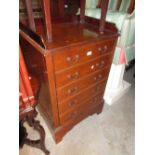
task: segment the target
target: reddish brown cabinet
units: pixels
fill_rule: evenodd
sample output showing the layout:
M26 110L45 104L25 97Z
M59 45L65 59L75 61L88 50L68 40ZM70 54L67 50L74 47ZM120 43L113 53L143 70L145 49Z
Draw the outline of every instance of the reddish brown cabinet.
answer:
M72 22L62 23L53 23L51 27L46 21L46 32L40 21L36 23L36 35L20 26L20 43L23 49L24 55L29 72L35 74L40 82L41 83L39 97L39 104L40 110L50 128L56 142L59 142L66 133L76 124L83 119L92 114L101 112L104 103L103 96L115 48L118 36L118 32L115 25L87 17L81 16L81 20L79 23L78 18ZM47 30L52 30L52 36ZM104 15L107 9L103 9ZM46 40L50 37L53 40ZM46 11L47 15L49 13L47 9ZM103 16L101 20L104 20Z

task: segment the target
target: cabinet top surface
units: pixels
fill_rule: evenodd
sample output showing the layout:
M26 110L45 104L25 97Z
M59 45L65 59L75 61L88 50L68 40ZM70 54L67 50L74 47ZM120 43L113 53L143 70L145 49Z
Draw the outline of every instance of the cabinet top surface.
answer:
M43 41L46 48L46 50L50 50L51 51L56 50L62 48L70 47L75 45L79 45L83 43L93 42L102 39L113 38L117 38L118 34L117 32L114 32L108 29L105 29L104 33L100 33L98 27L91 24L85 23L86 24L74 23L58 23L52 24L52 42L47 42L47 41L42 24L41 23L37 23L36 25L37 33L38 34L41 36Z

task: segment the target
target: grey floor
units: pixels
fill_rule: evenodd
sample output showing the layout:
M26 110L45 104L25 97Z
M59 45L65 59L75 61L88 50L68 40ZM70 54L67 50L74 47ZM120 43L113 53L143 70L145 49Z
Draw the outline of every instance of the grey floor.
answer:
M123 97L118 100L110 106L105 104L103 112L99 115L93 114L95 115L90 116L81 122L77 125L71 130L66 135L60 143L56 145L43 119L39 114L37 118L41 123L44 127L46 132L46 146L51 151L50 155L134 155L135 150L134 145L134 140L135 134L134 136L135 126L135 87L134 80L132 76L134 72L134 67L125 73L124 79L132 84L128 91L123 95ZM20 151L20 155L43 155L44 153L38 149L25 145ZM30 128L28 128L29 136L34 139L38 138L38 133L34 131ZM28 124L23 124L26 126Z

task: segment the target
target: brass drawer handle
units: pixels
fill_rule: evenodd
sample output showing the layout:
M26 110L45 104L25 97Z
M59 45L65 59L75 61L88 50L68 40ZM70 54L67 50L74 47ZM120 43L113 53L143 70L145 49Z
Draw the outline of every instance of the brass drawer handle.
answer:
M102 79L103 78L102 74L98 74L100 75L94 77L94 80L97 81Z
M97 81L97 77L95 75L94 80Z
M92 93L95 93L99 91L100 90L100 86L97 87L92 90Z
M99 46L98 51L102 54L106 52L108 48L107 45L104 45L104 47L100 47Z
M78 78L79 76L79 72L75 72L74 74L70 75L67 76L69 80L74 80Z
M96 67L99 67L101 65L98 63L96 63Z
M96 63L96 67L98 68L102 68L103 67L105 62L103 61L99 62L101 63Z
M78 62L80 58L80 55L76 54L78 55L75 55L75 57L67 57L67 59L66 59L68 63L72 64Z
M78 100L74 100L70 102L69 105L70 107L75 106L78 102Z
M70 94L75 93L78 89L79 88L76 87L68 89L68 92L67 90L68 94Z
M103 77L102 74L99 74L98 77L100 79L104 78Z

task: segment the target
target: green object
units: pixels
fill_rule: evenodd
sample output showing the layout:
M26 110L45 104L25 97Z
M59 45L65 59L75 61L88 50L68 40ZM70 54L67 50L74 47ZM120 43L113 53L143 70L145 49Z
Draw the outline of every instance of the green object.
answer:
M117 7L117 1L119 0L109 0L108 10L115 11L116 11Z
M123 12L127 12L128 9L130 4L130 0L122 0L119 10L119 11Z
M118 38L117 47L124 49L125 54L126 64L130 61L134 59L135 57L135 12L131 13L133 14L124 13L126 12L112 11L108 11L107 15L106 20L115 24L119 31L121 36ZM118 57L118 55L121 53L116 50L114 56L115 56ZM115 57L114 57L113 62L115 64L119 63L118 62Z
M86 0L86 9L92 9L97 7L98 1L99 0Z
M122 0L120 7L118 11L116 9L117 0L109 0L108 12L107 13L106 20L115 24L118 29L120 33L120 37L118 39L117 45L114 56L113 61L114 64L118 64L119 57L120 55L121 49L124 49L125 53L125 56L126 64L129 64L127 63L135 58L135 12L134 10L132 14L128 14L127 11L130 4L130 0ZM101 13L101 9L99 8L93 7L89 8L87 5L85 12L85 15L91 17L98 19L100 19ZM93 5L97 5L98 0L86 0L86 5L87 3L87 1L92 1L90 5L89 3L89 6L95 4ZM80 12L80 10L79 10L77 14L81 13ZM95 3L92 3L93 2Z

